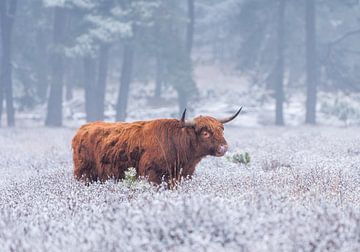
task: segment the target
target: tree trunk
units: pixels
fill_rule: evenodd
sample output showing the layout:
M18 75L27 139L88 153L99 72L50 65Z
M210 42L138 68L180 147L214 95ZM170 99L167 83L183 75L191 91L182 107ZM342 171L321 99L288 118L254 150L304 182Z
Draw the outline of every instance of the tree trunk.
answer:
M179 117L180 117L182 113L187 107L188 101L187 96L188 94L183 89L179 88L180 89L177 89L178 98L179 112Z
M277 36L278 40L277 47L277 57L276 72L275 87L276 107L275 124L280 126L284 125L283 113L284 93L284 89L283 84L284 80L284 46L285 48L284 41L284 20L285 8L286 0L279 0L278 13L278 17Z
M84 79L85 101L85 106L86 118L87 122L95 121L96 119L96 107L97 103L96 101L97 97L96 82L96 71L95 73L96 68L96 64L95 59L90 56L86 56L84 59Z
M117 104L116 111L117 109L116 120L119 121L125 121L126 117L126 113L129 93L130 89L130 85L132 76L133 61L134 53L134 46L132 41L131 41L124 46L124 52L122 68L120 82L120 86L118 95Z
M108 67L108 59L109 45L102 44L100 48L99 57L98 73L97 86L97 98L96 115L96 119L99 120L104 120L104 110L105 102L106 86Z
M163 69L162 60L159 54L159 52L156 56L156 85L155 89L154 98L159 98L161 97L161 93L163 81Z
M306 117L305 122L309 124L316 124L316 114L317 92L317 66L316 43L316 13L315 0L306 0L306 62L306 73L307 89L306 112Z
M77 70L75 70L75 66L74 59L66 59L65 62L65 70L64 68L65 76L65 89L66 87L65 94L65 99L66 101L70 101L73 97L73 90L75 78L74 77L75 73L73 73Z
M17 0L13 0L9 1L2 0L0 4L1 24L2 55L1 63L2 69L1 73L0 96L0 126L1 124L1 119L3 104L4 95L5 95L7 118L7 123L9 127L13 127L15 125L15 121L13 101L12 75L11 54L11 37L13 25L14 22L17 4Z
M192 47L193 43L194 25L195 18L194 9L194 1L196 0L188 0L188 23L187 28L186 43L186 47L190 55L191 55Z
M195 19L194 4L195 0L189 0L187 1L188 5L188 21L186 33L186 48L188 55L184 56L189 58L185 61L190 67L190 75L192 75L192 64L191 56L193 44L193 40L194 30ZM178 95L179 113L181 114L182 112L187 106L190 94L188 90L189 86L187 87L178 87L177 90ZM192 81L192 76L191 77L191 83ZM193 85L195 84L191 84L189 85Z
M51 67L52 71L50 92L48 100L47 114L45 122L45 126L62 126L62 104L63 88L63 84L64 66L62 53L59 49L63 46L64 41L66 18L66 9L59 7L55 7L54 25L53 34L54 51L52 56Z
M164 59L162 58L164 51L163 45L162 44L159 39L159 43L155 44L157 45L155 56L155 87L154 98L160 98L161 96L162 88L164 77L163 78L164 70L164 64L163 66ZM155 37L160 39L163 35L162 26L163 25L159 22L155 24Z
M66 83L66 90L65 97L66 101L69 101L73 99L73 83L72 79L69 78L67 82ZM70 74L69 73L69 77L71 77L74 75ZM72 71L71 69L70 71Z
M41 55L39 57L40 66L36 66L37 76L38 82L36 86L36 91L37 95L41 102L41 103L45 103L46 102L48 87L48 60L49 62L48 56L46 52L47 51L43 49L47 47L47 44L46 37L47 33L41 30L37 32L36 37L36 45L37 55Z

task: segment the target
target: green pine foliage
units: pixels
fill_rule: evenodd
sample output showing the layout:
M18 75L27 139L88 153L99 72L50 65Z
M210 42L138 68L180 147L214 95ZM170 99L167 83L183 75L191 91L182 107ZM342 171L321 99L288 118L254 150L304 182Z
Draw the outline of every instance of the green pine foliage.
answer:
M242 164L247 165L249 165L251 160L250 156L251 155L247 152L243 153L235 153L229 156L227 156L228 160L234 163Z

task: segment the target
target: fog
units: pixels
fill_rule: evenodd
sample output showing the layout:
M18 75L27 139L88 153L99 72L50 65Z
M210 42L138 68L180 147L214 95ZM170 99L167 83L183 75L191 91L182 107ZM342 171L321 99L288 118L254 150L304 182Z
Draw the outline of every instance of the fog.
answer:
M241 126L256 126L317 124L333 126L351 126L360 124L359 43L360 33L359 22L360 4L357 0L305 1L285 0L187 0L181 1L159 0L146 1L142 0L9 0L1 2L1 55L0 110L2 127L25 126L77 126L89 121L103 120L110 121L129 121L168 117L178 117L186 107L190 117L200 114L219 116L235 112L240 106L244 106L243 117L237 124Z
M360 251L360 0L0 0L0 251L11 251ZM160 118L177 118L168 120L152 120ZM105 123L96 121L137 123Z

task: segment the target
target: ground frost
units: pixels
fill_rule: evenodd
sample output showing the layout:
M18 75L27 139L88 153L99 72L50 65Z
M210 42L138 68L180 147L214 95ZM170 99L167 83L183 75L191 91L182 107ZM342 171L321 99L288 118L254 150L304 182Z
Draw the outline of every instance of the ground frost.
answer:
M1 251L137 251L141 250L160 251L200 251L206 248L210 251L288 251L292 250L315 251L356 251L360 246L360 137L357 129L320 128L279 129L232 129L229 136L232 147L228 155L248 151L252 159L249 165L233 163L226 158L207 158L199 164L195 178L181 184L177 190L172 191L154 188L145 182L132 184L108 182L86 186L73 179L70 143L73 131L64 129L0 129L0 239Z

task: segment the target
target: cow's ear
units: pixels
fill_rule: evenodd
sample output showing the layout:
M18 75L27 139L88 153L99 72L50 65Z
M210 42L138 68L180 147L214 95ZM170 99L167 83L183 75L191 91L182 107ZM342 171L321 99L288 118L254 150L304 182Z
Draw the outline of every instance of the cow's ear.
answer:
M188 121L189 120L185 121L185 124L184 122L183 127L190 127L195 128L196 125L194 120L190 120Z

